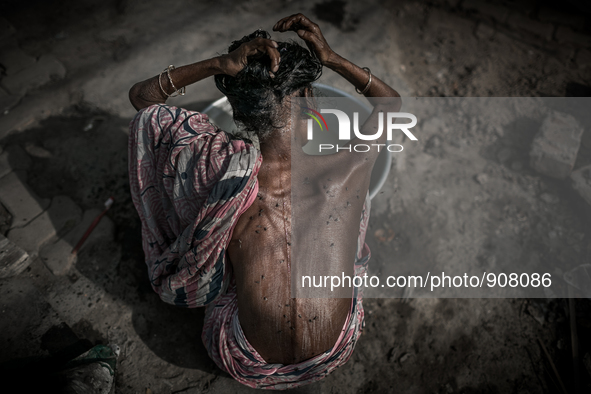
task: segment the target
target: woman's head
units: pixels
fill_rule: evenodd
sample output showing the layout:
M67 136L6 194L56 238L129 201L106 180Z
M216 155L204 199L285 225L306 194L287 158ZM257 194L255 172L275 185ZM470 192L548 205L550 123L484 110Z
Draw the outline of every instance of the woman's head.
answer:
M216 84L219 90L227 96L233 109L234 119L247 133L254 133L262 140L275 129L283 126L285 121L285 114L282 106L286 97L294 95L304 95L304 91L316 80L320 77L322 70L322 65L307 49L294 42L277 42L281 59L278 69L273 78L269 75L270 67L270 60L268 56L263 56L249 60L247 66L234 77L221 74L215 77ZM270 38L269 32L258 30L253 33L231 44L228 51L233 51L242 44L258 37Z

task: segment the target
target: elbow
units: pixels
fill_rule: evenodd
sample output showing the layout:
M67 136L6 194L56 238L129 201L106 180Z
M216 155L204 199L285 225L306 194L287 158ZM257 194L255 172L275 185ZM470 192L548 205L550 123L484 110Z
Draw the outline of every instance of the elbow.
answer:
M137 82L139 83L134 84L129 91L129 98L130 102L134 108L138 111L143 108L141 104L140 94L141 90L141 82Z

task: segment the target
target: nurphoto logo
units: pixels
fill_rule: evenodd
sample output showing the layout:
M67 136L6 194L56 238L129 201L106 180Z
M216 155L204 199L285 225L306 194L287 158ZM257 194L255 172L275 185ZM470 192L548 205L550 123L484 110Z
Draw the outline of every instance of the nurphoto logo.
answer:
M336 109L320 109L320 112L304 106L304 114L311 117L307 123L307 137L308 141L313 140L314 130L314 121L320 128L321 132L329 132L328 124L322 114L332 114L337 117L338 125L338 141L351 141L351 128L357 139L364 141L374 141L381 137L384 131L384 122L386 126L387 139L391 142L394 130L402 131L410 140L415 141L418 139L408 130L417 124L417 120L416 116L410 113L400 112L378 112L378 124L377 131L373 134L362 134L359 130L359 112L353 112L353 127L351 127L351 122L349 116L343 111ZM336 148L337 152L342 150L360 152L367 152L374 147L379 151L383 147L394 153L403 151L403 146L399 144L364 144L364 143L341 146L337 144L321 143L318 148L320 153L324 150L332 150ZM410 123L393 123L398 118L403 118L410 119Z

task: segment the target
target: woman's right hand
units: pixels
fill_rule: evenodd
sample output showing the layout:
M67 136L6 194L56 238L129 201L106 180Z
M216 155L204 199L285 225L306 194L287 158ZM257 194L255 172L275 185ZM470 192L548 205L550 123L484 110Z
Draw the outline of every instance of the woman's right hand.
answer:
M233 51L225 55L220 56L220 72L235 77L248 63L248 58L253 57L260 57L266 55L271 59L270 76L274 78L274 73L278 70L280 61L280 55L277 49L278 45L275 41L259 37L240 45L240 46Z
M323 65L327 65L332 57L334 57L336 54L330 47L326 41L318 25L313 22L301 13L283 18L276 23L273 28L274 31L284 32L289 30L294 31L305 41L310 51L316 55L316 56Z

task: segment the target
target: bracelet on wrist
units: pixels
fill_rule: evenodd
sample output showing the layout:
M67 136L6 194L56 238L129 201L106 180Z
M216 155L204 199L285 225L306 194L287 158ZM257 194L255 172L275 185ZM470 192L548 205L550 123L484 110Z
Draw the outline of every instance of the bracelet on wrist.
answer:
M363 67L362 69L368 72L369 79L366 85L362 91L361 91L357 88L355 88L356 92L359 94L365 94L369 89L371 85L372 79L372 75L370 69L367 67Z
M160 73L158 80L160 88L164 94L168 97L175 97L180 96L178 95L184 96L186 92L186 87L182 87L181 89L177 89L174 84L172 80L171 73L171 71L175 69L174 65L170 65ZM162 85L161 79L162 75L166 72L167 73L168 79L174 91L172 94L168 94L164 89Z

